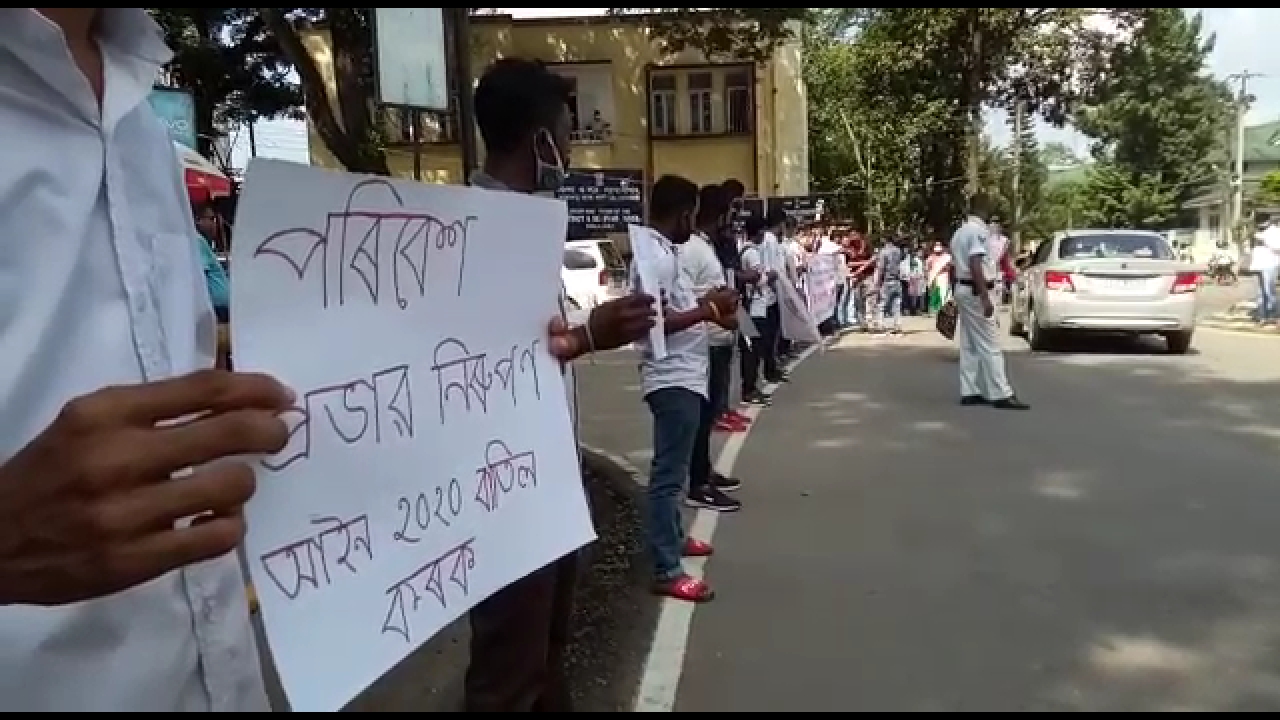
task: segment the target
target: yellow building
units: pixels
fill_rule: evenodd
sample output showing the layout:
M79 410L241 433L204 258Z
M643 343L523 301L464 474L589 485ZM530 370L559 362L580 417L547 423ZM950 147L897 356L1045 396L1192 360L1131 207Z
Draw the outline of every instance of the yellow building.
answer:
M514 56L542 60L574 83L573 111L575 127L571 164L575 170L610 169L639 171L648 183L665 173L680 174L699 184L717 183L733 176L743 182L749 193L765 196L795 196L808 194L807 99L801 72L801 52L798 40L782 45L764 62L710 62L699 52L666 53L639 18L611 17L516 19L504 14L472 17L472 68L477 78L495 59ZM421 158L422 178L427 181L454 183L462 182L461 154L452 117L428 117ZM403 140L388 151L392 173L412 177L412 154L407 134L396 127L393 133ZM333 82L325 33L318 30L305 38L328 81ZM338 166L312 129L310 141L312 164L330 167Z

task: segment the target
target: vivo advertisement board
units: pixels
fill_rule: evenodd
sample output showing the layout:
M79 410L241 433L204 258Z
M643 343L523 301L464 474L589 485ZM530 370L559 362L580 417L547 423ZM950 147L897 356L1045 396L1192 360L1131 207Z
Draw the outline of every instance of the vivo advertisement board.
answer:
M149 101L155 113L169 129L171 135L175 141L193 150L197 149L197 138L194 99L190 93L180 89L157 87L150 94Z

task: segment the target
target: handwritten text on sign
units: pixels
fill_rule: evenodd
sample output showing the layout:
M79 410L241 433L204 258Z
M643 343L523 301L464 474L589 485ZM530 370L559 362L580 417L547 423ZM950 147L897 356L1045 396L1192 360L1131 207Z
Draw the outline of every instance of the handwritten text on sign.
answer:
M260 460L258 492L247 509L250 530L246 547L271 649L294 711L335 711L477 601L592 539L560 366L546 351L545 329L557 305L566 213L561 202L470 188L431 186L335 173L274 161L254 161L240 202L232 260L232 338L237 369L269 371L298 391L296 406L284 415L291 434L282 452Z

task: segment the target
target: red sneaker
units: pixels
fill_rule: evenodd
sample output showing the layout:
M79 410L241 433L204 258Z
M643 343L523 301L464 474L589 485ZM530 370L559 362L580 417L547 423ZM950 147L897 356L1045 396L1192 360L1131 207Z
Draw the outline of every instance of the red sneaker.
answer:
M725 433L732 433L743 432L746 428L741 424L733 421L723 416L716 421L713 427L714 431Z
M691 537L687 537L684 544L682 551L683 556L692 558L701 557L707 557L713 554L713 548L710 544Z
M654 592L659 595L694 603L703 603L714 599L714 593L706 583L686 574L682 574L669 580L656 582L654 586Z
M733 420L738 423L745 426L749 426L753 420L750 417L736 410L729 410L726 414Z

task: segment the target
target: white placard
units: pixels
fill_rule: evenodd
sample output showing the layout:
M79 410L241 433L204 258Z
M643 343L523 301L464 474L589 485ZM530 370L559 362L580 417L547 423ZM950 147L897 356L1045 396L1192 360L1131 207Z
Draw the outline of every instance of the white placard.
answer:
M673 288L666 286L664 278L673 277L673 273L663 271L659 263L674 263L674 257L662 248L661 242L650 227L628 224L629 242L632 250L635 275L638 279L637 289L652 296L655 303L661 303L664 297L672 292ZM650 349L654 360L666 358L666 335L663 314L660 310L655 317L655 323L649 332Z
M444 112L450 109L443 13L442 8L374 8L374 29L379 103Z
M809 308L813 317L818 323L822 323L834 314L836 307L836 287L839 281L838 274L840 267L844 262L844 256L840 254L818 252L808 257L805 289Z
M813 316L802 297L792 284L781 279L776 285L780 307L780 329L782 336L795 342L814 344L820 344L822 339Z
M298 392L297 408L286 415L293 434L284 452L260 462L257 493L246 509L249 527L246 549L272 652L294 711L335 711L451 621L496 590L595 538L583 492L561 367L545 348L547 323L556 314L567 215L563 202L472 188L429 185L338 173L277 161L253 161L239 206L231 261L233 336L236 370L270 372Z

